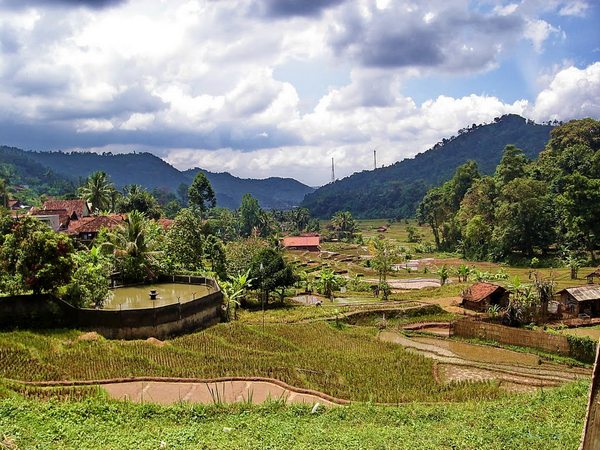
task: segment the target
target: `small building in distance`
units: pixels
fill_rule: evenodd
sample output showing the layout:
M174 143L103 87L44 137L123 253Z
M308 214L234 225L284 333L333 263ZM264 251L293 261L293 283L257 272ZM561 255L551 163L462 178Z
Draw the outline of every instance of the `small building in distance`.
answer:
M594 278L599 278L600 280L600 268L598 268L584 277L588 280L588 284L593 284L594 282Z
M588 285L586 286L582 286L563 289L557 293L560 297L560 301L564 313L576 317L582 315L586 315L590 317L600 317L600 285Z
M503 307L507 306L509 294L507 290L503 287L492 283L482 282L478 282L463 291L461 295L462 299L461 304L464 308L482 312L487 310L490 306L495 305Z
M317 234L313 235L292 236L284 237L282 241L282 246L287 249L294 250L303 250L313 252L320 252L320 236Z

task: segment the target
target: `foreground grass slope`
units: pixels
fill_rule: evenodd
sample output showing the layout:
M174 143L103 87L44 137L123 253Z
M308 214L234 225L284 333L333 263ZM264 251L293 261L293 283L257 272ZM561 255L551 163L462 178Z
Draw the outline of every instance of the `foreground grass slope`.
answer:
M223 449L256 449L279 448L312 449L538 449L577 449L584 418L589 383L578 382L545 392L491 401L426 405L415 404L393 407L358 405L321 410L313 414L310 407L296 405L288 407L275 403L258 406L238 405L177 405L166 407L146 404L142 405L106 400L98 396L84 401L68 402L27 400L17 396L0 400L0 438L6 443L29 449L196 449L200 448Z
M382 342L375 338L376 329L363 327L345 327L341 329L324 322L313 323L268 325L263 327L235 323L218 325L208 330L167 341L163 347L144 341L80 340L81 333L74 331L39 333L25 331L0 333L0 377L29 381L54 380L89 380L118 377L139 376L186 377L206 378L232 376L260 376L276 378L294 386L313 389L344 399L388 403L419 401L459 401L498 398L505 395L495 383L484 382L480 383L440 384L435 380L432 360L410 352L399 346Z

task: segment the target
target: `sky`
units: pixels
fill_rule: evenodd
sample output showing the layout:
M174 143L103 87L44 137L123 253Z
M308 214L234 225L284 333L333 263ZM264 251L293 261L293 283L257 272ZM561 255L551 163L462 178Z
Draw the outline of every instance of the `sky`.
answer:
M40 151L152 152L180 169L198 167L217 172L227 171L243 178L292 177L314 187L331 181L331 157L335 160L336 177L342 178L356 171L373 169L373 150L377 151L377 166L388 165L423 151L467 125L492 122L495 117L514 112L537 122L600 116L600 1L523 0L519 1L431 0L0 0L0 144Z

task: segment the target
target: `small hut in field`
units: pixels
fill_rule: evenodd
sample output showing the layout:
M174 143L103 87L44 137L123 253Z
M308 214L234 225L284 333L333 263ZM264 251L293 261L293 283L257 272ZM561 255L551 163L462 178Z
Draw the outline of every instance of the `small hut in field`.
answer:
M560 297L560 301L566 313L573 316L586 315L590 317L600 317L600 285L588 285L586 286L582 286L563 289L557 293Z
M594 278L599 278L600 280L600 268L598 268L584 277L588 280L588 284L593 284L594 282Z
M462 300L461 304L464 308L482 312L488 310L489 307L493 305L498 305L503 307L508 305L508 300L509 294L507 290L501 286L492 283L482 282L478 282L463 291L461 296Z

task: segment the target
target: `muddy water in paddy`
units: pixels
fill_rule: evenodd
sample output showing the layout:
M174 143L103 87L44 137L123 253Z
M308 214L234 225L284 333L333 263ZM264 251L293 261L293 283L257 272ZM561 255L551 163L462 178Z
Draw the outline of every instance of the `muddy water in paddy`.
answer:
M422 337L409 338L397 332L383 331L377 337L382 340L400 345L410 351L415 352L436 361L436 372L438 379L442 382L465 381L487 381L494 380L500 383L501 388L511 391L529 391L538 389L542 387L551 387L580 378L589 378L591 370L587 369L570 367L545 361L540 362L538 356L491 347L441 339Z
M461 358L474 361L489 363L511 364L538 365L539 358L535 355L517 352L488 346L476 345L458 341L436 339L421 337L412 338L414 341L437 346L448 350Z
M118 288L111 290L107 299L104 304L104 309L137 309L158 307L180 302L184 303L208 294L212 292L210 287L201 285L197 285L174 283L162 283L156 284ZM151 300L149 294L151 290L156 290L158 294L156 300Z

